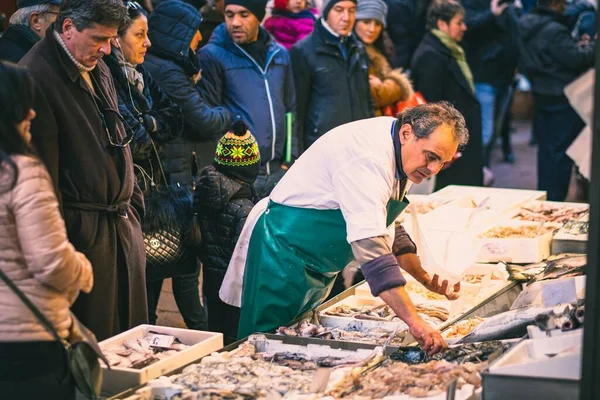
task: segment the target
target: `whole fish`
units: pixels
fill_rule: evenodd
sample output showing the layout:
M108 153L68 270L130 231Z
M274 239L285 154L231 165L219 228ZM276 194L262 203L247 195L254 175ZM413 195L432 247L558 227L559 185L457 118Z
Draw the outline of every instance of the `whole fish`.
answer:
M508 311L486 319L472 331L456 343L472 343L507 338L504 336L517 332L517 338L520 332L525 330L527 326L535 323L537 315L546 313L553 308L529 307Z

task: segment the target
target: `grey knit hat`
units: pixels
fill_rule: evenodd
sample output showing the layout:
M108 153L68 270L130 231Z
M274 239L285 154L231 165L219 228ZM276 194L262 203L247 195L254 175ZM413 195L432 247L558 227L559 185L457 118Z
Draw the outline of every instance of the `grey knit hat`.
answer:
M358 0L357 7L356 16L356 20L374 19L381 22L385 29L386 25L386 20L388 9L387 4L382 0Z

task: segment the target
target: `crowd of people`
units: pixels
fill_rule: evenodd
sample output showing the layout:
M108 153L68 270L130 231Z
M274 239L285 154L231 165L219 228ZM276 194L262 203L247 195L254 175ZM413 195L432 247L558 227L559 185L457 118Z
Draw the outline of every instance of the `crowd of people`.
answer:
M2 221L0 267L50 318L63 338L68 336L69 309L102 340L145 322L154 323L163 280L173 278L173 293L187 327L223 332L228 343L236 339L240 309L222 301L219 293L237 242L255 203L268 196L298 158L329 131L345 124L377 116L395 116L418 92L428 103L447 101L463 115L470 137L441 168L435 187L458 184L483 186L488 179L491 149L501 136L505 161L514 161L507 125L517 70L531 81L536 104L534 132L538 144L538 187L552 200L565 200L573 166L565 151L584 125L565 97L563 88L592 66L596 33L594 8L584 0L537 0L536 4L495 0L276 0L271 5L265 0L170 0L137 2L120 0L17 0L18 7L0 41L0 217ZM67 367L48 362L60 349L21 302L4 286L0 285L5 310L0 317L1 354L24 354L35 363L2 356L0 389L29 398L52 389L72 393L72 384L61 381ZM39 384L21 384L25 375ZM326 150L337 155L336 143Z

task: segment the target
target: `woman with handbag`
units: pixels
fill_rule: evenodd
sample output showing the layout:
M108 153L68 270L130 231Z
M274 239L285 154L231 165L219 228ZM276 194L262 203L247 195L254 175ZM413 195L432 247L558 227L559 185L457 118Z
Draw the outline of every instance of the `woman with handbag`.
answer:
M2 301L0 308L0 393L3 398L43 399L75 399L75 385L70 373L65 348L15 292L22 293L36 307L49 323L60 339L67 339L73 322L69 309L81 291L89 294L93 285L92 265L84 255L76 251L69 241L50 177L44 166L37 158L30 144L31 136L29 129L36 112L32 109L34 84L25 69L0 61L0 134L0 276L0 297Z
M165 170L164 144L180 136L183 126L183 117L180 108L172 102L153 79L143 65L146 53L151 44L148 38L148 19L145 11L138 2L128 1L126 5L130 22L118 31L118 37L110 55L104 59L111 70L119 102L119 112L123 117L125 125L135 133L131 146L139 186L145 194L146 213L142 226L146 248L146 281L150 324L155 324L157 319L156 311L164 278L172 277L174 297L187 327L191 329L206 329L206 315L200 301L198 285L199 267L194 253L186 249L183 236L189 229L193 215L191 189L182 186L172 185Z
M386 3L382 0L360 0L357 5L355 32L360 40L364 45L369 59L369 80L371 95L374 102L376 115L396 116L394 109L396 104L408 100L414 93L411 83L406 74L402 73L402 69L392 69L384 45L384 33L388 8Z

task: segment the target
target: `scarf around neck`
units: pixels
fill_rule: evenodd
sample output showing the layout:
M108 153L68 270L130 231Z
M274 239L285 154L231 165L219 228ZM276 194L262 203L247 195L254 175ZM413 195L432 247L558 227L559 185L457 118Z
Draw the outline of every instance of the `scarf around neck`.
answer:
M137 89L141 93L143 93L145 83L144 82L143 74L136 69L136 65L134 65L126 61L124 56L120 48L113 47L112 51L115 52L116 57L120 67L121 67L125 76L129 83Z
M457 62L462 72L474 94L475 92L474 79L470 68L467 62L465 53L463 48L453 39L447 34L437 29L432 29L431 33L439 39L445 47L449 49L453 57Z
M95 67L87 67L82 64L75 59L75 58L69 50L60 35L57 31L53 31L53 33L54 37L63 49L67 55L78 69L79 71L88 73L92 71Z

